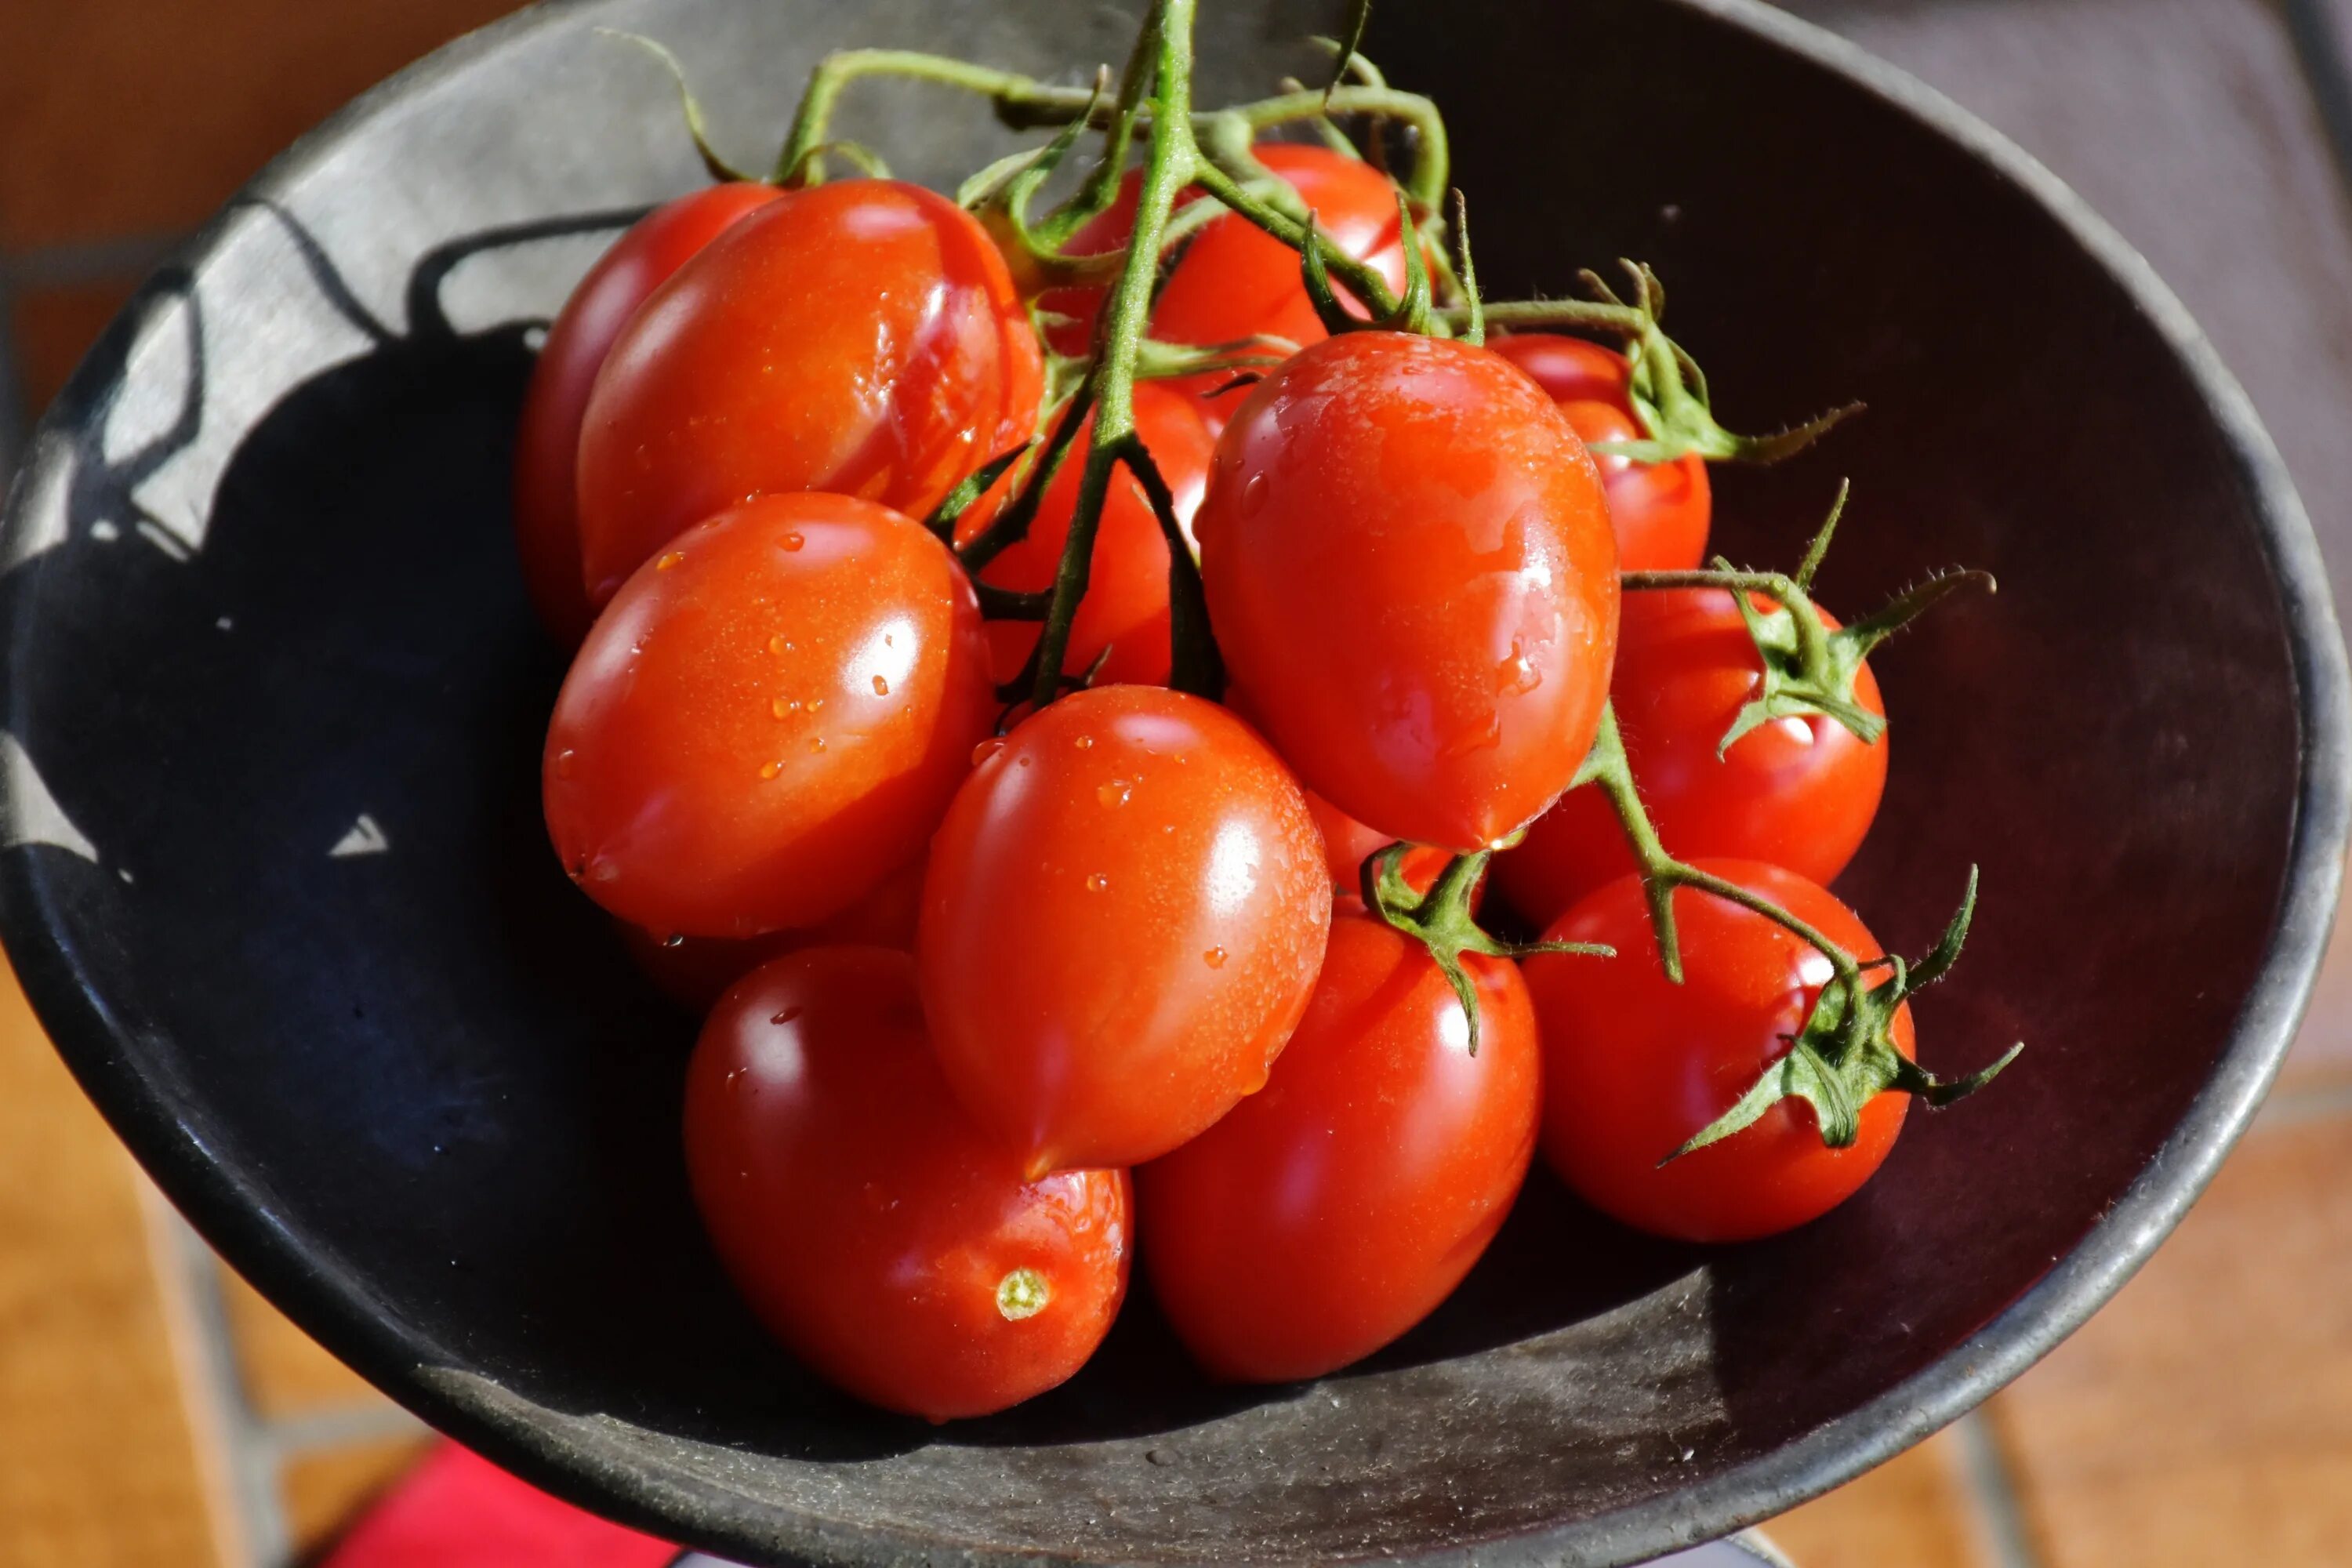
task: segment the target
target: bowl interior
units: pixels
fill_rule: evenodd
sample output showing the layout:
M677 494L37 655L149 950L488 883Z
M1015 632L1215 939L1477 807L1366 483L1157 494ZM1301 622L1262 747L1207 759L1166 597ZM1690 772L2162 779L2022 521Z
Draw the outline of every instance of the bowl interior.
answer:
M1879 656L1895 723L1885 813L1840 891L1899 950L1924 948L1980 860L1982 914L1957 977L1916 1005L1926 1060L1958 1072L2025 1038L2028 1055L1979 1101L1913 1121L1881 1179L1824 1222L1768 1244L1702 1253L1630 1237L1538 1178L1494 1252L1439 1315L1375 1363L1307 1387L1217 1389L1192 1373L1140 1289L1108 1348L1073 1384L1002 1418L940 1429L878 1416L831 1394L764 1342L717 1274L687 1203L675 1142L683 1025L649 998L548 854L537 811L537 750L560 666L531 624L506 530L507 443L541 320L627 214L697 177L661 73L592 27L625 26L671 44L747 158L777 133L805 68L829 47L898 42L1058 72L1118 58L1125 22L1082 1L610 0L495 28L305 143L118 322L37 441L6 535L8 940L62 1048L167 1189L297 1319L405 1400L572 1496L738 1554L872 1561L918 1552L1298 1562L1454 1550L1549 1531L1546 1561L1622 1561L1738 1521L1721 1483L1943 1360L2075 1247L2145 1171L2223 1060L2288 886L2301 759L2293 647L2255 484L2159 325L2020 184L1861 87L1719 16L1642 0L1387 8L1371 47L1447 110L1489 294L1567 291L1577 267L1643 257L1674 285L1673 326L1709 367L1727 424L1761 428L1858 397L1869 415L1784 469L1720 476L1717 543L1736 559L1788 564L1843 474L1856 488L1822 593L1849 615L1937 564L1990 567L2000 596L1942 610ZM887 89L864 98L851 125L914 176L946 182L1011 145L969 104ZM1203 97L1234 96L1314 64L1287 39L1329 26L1325 5L1207 6Z

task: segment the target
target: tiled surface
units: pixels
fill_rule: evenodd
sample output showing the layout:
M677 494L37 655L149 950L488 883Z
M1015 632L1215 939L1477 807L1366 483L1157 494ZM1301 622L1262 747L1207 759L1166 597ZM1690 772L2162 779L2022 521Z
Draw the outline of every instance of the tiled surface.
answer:
M2347 928L2283 1084L2285 1096L2175 1239L2107 1310L1975 1419L1771 1527L1802 1568L2303 1568L2352 1563L2352 928ZM232 1278L196 1258L38 1039L12 988L0 981L0 1565L271 1565L317 1543L404 1465L420 1439L410 1423ZM2253 395L2301 483L2345 594L2352 574L2352 219L2287 23L2352 22L2352 0L1783 0L1895 59L1990 117L2083 191L2180 291ZM366 0L322 7L291 0L0 0L0 285L17 409L37 412L159 247L193 226L294 133L394 67L502 9L506 0Z

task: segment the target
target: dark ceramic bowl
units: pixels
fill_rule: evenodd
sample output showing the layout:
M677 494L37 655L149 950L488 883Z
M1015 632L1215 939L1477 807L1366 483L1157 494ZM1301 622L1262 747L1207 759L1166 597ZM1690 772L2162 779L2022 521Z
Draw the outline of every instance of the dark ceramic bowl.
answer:
M1140 1293L1098 1362L1065 1389L1001 1418L938 1428L878 1416L827 1393L766 1343L719 1279L684 1196L675 1136L684 1028L640 990L544 847L534 760L560 663L534 632L507 537L507 448L533 334L614 225L697 175L661 73L593 25L656 33L683 54L736 145L768 142L817 54L849 43L917 43L1050 72L1118 56L1125 22L1087 0L594 0L526 15L459 43L368 97L282 159L124 312L39 429L8 505L0 898L9 950L58 1047L112 1122L198 1227L302 1326L425 1418L556 1491L655 1531L762 1562L1633 1562L1769 1515L1887 1458L1979 1401L2057 1342L2141 1263L2203 1185L2261 1097L2304 1005L2336 898L2347 824L2347 679L2312 535L2269 443L2205 342L2141 262L2043 171L1938 98L1828 37L1744 0L1486 0L1386 10L1375 51L1448 105L1492 289L1563 289L1577 265L1644 256L1675 285L1675 328L1714 373L1730 423L1756 426L1859 396L1872 411L1813 456L1720 485L1721 542L1734 556L1787 563L1843 472L1857 489L1825 595L1848 608L1947 562L1991 567L2003 592L1940 612L1882 658L1897 719L1885 814L1842 889L1901 949L1923 946L1980 858L1984 910L1959 973L1918 1005L1928 1060L1959 1071L2023 1037L2028 1055L1977 1102L1913 1122L1880 1180L1825 1221L1768 1244L1703 1252L1638 1241L1537 1181L1494 1254L1437 1318L1371 1363L1310 1386L1223 1390L1192 1374ZM1204 97L1233 97L1308 62L1285 41L1329 24L1320 5L1211 3L1204 19ZM882 90L857 125L916 176L945 181L1007 144L969 103Z

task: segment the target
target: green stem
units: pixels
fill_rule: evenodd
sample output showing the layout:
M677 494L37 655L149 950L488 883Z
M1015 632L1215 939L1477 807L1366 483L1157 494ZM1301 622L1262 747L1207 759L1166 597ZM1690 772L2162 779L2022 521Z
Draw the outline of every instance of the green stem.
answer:
M866 77L887 76L933 82L989 97L1006 111L1017 112L1033 107L1059 109L1065 115L1084 114L1092 96L1087 89L1050 87L1026 76L924 52L885 49L855 49L829 55L814 70L775 168L777 182L820 183L824 166L817 150L825 142L831 117L842 91L852 83Z
M1136 363L1148 324L1163 234L1178 195L1203 165L1191 130L1192 38L1195 0L1156 0L1144 29L1153 45L1156 110L1151 119L1128 257L1106 302L1093 380L1096 398L1095 425L1075 510L1038 644L1032 701L1041 710L1059 695L1071 626L1089 580L1093 546L1114 470L1131 446L1139 447L1132 405ZM1188 665L1190 649L1179 649L1175 663ZM1122 110L1129 118L1141 111L1139 102Z
M1636 338L1648 331L1648 320L1640 310L1627 305L1580 300L1549 300L1486 301L1480 309L1486 327L1557 328ZM1442 309L1435 314L1457 329L1468 325L1470 311L1466 304Z
M1282 125L1339 114L1364 114L1396 121L1416 132L1412 169L1403 186L1420 211L1434 211L1442 205L1450 178L1450 145L1443 117L1432 99L1383 87L1341 86L1329 92L1300 91L1241 105L1222 112L1242 119L1254 133Z
M1248 222L1293 249L1303 249L1307 243L1307 226L1262 199L1218 165L1202 159L1196 173L1197 183L1214 199ZM1326 247L1323 258L1328 270L1349 287L1375 318L1394 314L1401 302L1376 268L1367 263ZM1414 243L1414 237L1407 235L1406 243Z

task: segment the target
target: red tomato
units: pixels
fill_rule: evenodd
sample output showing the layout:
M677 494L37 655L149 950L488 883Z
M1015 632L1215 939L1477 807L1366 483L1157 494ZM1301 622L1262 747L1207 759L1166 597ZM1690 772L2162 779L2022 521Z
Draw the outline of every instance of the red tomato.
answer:
M1626 595L1612 689L1629 763L1654 825L1668 850L1684 857L1722 857L1765 861L1826 885L1844 868L1864 840L1882 797L1888 766L1886 736L1866 744L1838 721L1821 715L1782 717L1751 730L1718 759L1717 747L1760 679L1761 667L1753 641L1728 593L1710 590L1640 591ZM1512 905L1535 922L1547 923L1590 891L1634 869L1634 863L1604 796L1590 787L1567 795L1530 827L1524 843L1496 858L1495 876ZM1864 662L1853 683L1856 702L1883 719L1885 711L1877 682Z
M982 623L971 586L940 542L909 520L868 502L821 493L783 493L746 503L690 531L634 575L589 634L558 697L543 758L544 801L551 835L563 864L595 900L625 921L666 934L734 938L817 923L857 900L920 852L994 717Z
M1848 1197L1883 1163L1904 1121L1909 1097L1883 1092L1861 1110L1858 1141L1842 1151L1825 1147L1810 1106L1784 1099L1749 1127L1661 1167L1657 1163L1729 1110L1787 1049L1833 970L1822 953L1765 918L1706 893L1682 888L1673 895L1686 979L1678 986L1664 979L1639 880L1629 876L1595 892L1549 928L1547 940L1609 943L1618 951L1611 960L1543 953L1524 961L1543 1042L1545 1157L1585 1200L1627 1224L1664 1236L1695 1241L1733 1241L1774 1234L1815 1218ZM1884 952L1855 916L1829 893L1798 875L1759 863L1726 859L1697 862L1703 868L1773 900L1864 961ZM1908 1006L1897 1011L1891 1037L1906 1058L1915 1050Z
M1122 467L1106 499L1092 554L1088 589L1075 617L1064 667L1074 673L1087 670L1105 648L1112 650L1097 682L1164 684L1171 674L1169 552L1155 514L1139 483ZM1172 494L1177 517L1188 531L1204 487L1213 440L1190 401L1150 383L1135 388L1133 405L1138 432ZM1024 539L1004 550L979 573L984 582L1014 591L1037 592L1052 586L1076 508L1092 425L1091 417L1045 495ZM1038 623L1005 620L989 623L996 679L1009 682L1019 673L1041 634ZM997 508L985 500L959 519L959 542L976 538Z
M1307 805L1324 839L1327 862L1336 890L1342 895L1360 897L1362 862L1396 841L1356 821L1311 791L1304 791ZM1401 867L1409 886L1424 894L1454 858L1448 851L1417 845L1405 851ZM1474 891L1474 907L1479 895Z
M870 945L911 952L914 941L925 862L919 858L892 873L860 900L814 927L776 931L747 939L661 936L625 922L620 925L625 945L641 971L667 995L695 1013L707 1013L725 991L742 976L774 957L813 946Z
M1621 456L1593 455L1605 488L1622 570L1687 570L1704 563L1711 517L1711 492L1705 461L1693 452L1666 464L1643 464ZM1551 334L1529 333L1495 338L1489 346L1528 374L1556 401L1581 440L1587 443L1641 439L1643 434L1634 416L1630 393L1630 368L1623 355L1601 345Z
M921 518L969 473L1032 437L1043 385L1040 349L999 252L976 221L940 195L894 181L850 180L791 194L727 231L655 293L621 334L598 375L583 426L577 475L584 581L594 605L686 527L751 497L779 491L825 490L863 498Z
M950 1097L927 1042L909 956L874 947L812 948L765 964L728 993L706 1024L688 1073L684 1138L692 1191L719 1257L757 1315L793 1352L830 1381L871 1403L938 1421L998 1411L1061 1384L1084 1363L1109 1329L1124 1294L1129 1271L1130 1188L1125 1171L1078 1170L1025 1182L1011 1155L978 1131Z
M1025 1170L1138 1163L1184 1142L1260 1087L1305 1006L1321 960L1332 895L1319 838L1289 772L1249 729L1218 705L1164 689L1127 685L1076 692L1025 721L980 762L933 840L917 946L925 1005L947 1079L972 1115L1020 1153Z
M1271 1383L1316 1377L1358 1360L1396 1339L1440 1304L1480 1256L1506 1217L1535 1149L1539 1101L1538 1041L1526 984L1509 961L1465 955L1481 1005L1481 1047L1473 1058L1461 1005L1423 945L1373 918L1349 912L1333 919L1323 968L1306 1014L1265 1088L1191 1142L1136 1173L1151 1286L1179 1336L1207 1370L1222 1379Z
M1298 254L1238 216L1213 219L1192 241L1153 304L1151 336L1169 342L1210 345L1269 334L1303 346L1328 336L1304 287ZM1327 148L1268 142L1254 150L1261 164L1296 189L1333 250L1375 267L1392 290L1401 294L1406 284L1406 255L1395 184L1370 163ZM1131 237L1139 175L1130 173L1115 204L1075 236L1066 249L1074 256L1123 250ZM1056 352L1076 355L1088 352L1104 289L1050 290L1040 301L1045 309L1072 318L1072 322L1049 335ZM1212 429L1220 428L1244 399L1242 389L1206 397L1234 377L1213 374L1168 383L1199 398Z
M1464 852L1492 847L1531 819L1565 788L1590 746L1605 701L1619 617L1615 549L1601 484L1582 447L1553 404L1507 361L1459 342L1368 330L1307 348L1261 384L1221 437L1197 525L1208 606L1229 669L1264 718L1265 732L1307 784L1341 811L1389 837Z
M521 408L514 465L514 520L526 584L539 614L551 634L567 647L578 645L593 618L583 584L575 482L582 424L595 374L622 331L644 300L719 233L782 194L772 186L739 181L710 186L657 207L628 230L587 272L550 326Z

